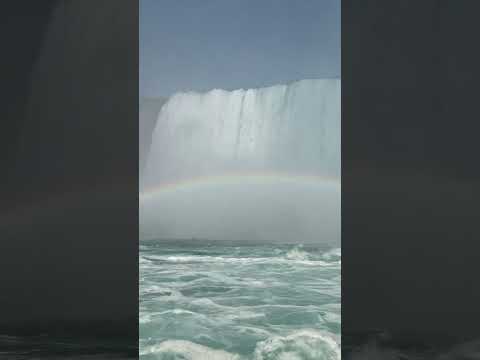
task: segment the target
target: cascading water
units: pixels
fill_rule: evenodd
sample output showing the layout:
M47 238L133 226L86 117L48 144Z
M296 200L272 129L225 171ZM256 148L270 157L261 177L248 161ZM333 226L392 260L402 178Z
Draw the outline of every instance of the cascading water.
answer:
M141 186L147 188L163 182L170 182L195 177L232 172L270 172L318 174L323 176L340 177L340 79L319 79L317 80L303 80L287 85L280 85L257 89L226 91L217 89L204 93L179 93L172 96L161 108L152 136L151 144L145 170L141 175Z
M226 91L217 89L204 93L179 93L172 96L160 109L151 137L143 137L151 143L148 158L141 174L141 193L140 216L141 238L185 238L198 237L216 240L244 240L264 242L280 242L339 243L340 230L340 81L335 79L300 80L288 85L279 85L257 89Z
M217 89L204 93L178 93L169 98L158 111L156 123L141 119L153 129L151 137L143 136L149 143L148 156L140 178L141 185L140 218L141 238L185 238L198 237L216 240L244 240L264 242L280 242L339 243L340 229L340 79L316 79L256 89L227 91Z

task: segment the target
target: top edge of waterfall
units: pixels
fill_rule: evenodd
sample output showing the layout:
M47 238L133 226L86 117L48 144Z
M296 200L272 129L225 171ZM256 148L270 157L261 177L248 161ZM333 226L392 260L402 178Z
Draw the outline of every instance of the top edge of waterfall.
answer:
M303 83L314 83L329 82L340 83L341 79L340 77L333 77L329 78L314 78L294 80L287 82L283 83L279 83L257 87L243 88L228 89L220 88L213 88L209 90L188 90L178 91L166 98L169 100L174 97L178 96L187 95L204 95L213 93L217 92L228 93L254 91L270 89L282 87L288 87Z

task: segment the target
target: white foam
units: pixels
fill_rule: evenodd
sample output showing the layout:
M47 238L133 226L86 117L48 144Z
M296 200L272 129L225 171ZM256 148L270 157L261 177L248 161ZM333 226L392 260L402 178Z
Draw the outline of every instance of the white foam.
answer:
M330 260L334 259L341 258L341 248L335 248L333 249L328 251L321 257L324 258L326 260Z
M149 346L140 351L140 356L144 355L155 354L157 359L167 359L172 360L176 359L189 360L241 360L242 358L240 355L231 353L221 350L214 349L188 341L182 340L168 340L155 345Z
M275 336L268 339L257 344L254 355L255 360L316 360L339 360L341 357L341 352L338 343L331 337L322 332L315 330L300 330L286 336Z
M235 257L207 256L162 256L150 255L150 259L173 263L210 263L214 264L219 262L226 263L243 264L247 265L252 264L273 264L277 263L290 264L296 264L310 266L328 266L337 265L339 262L328 262L320 260L309 260L302 258L304 257L298 250L296 255L290 255L290 258L286 257Z
M309 254L301 249L301 246L295 246L294 248L287 252L286 257L287 259L294 260L309 260Z

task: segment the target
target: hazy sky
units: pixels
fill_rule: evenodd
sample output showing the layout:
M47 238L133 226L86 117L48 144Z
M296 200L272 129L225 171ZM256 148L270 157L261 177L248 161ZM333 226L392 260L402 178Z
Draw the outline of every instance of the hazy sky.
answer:
M305 0L301 1L281 0L207 0L203 1L183 0L140 0L140 95L149 97L168 96L177 91L222 88L228 89L264 86L307 78L340 77L340 0Z

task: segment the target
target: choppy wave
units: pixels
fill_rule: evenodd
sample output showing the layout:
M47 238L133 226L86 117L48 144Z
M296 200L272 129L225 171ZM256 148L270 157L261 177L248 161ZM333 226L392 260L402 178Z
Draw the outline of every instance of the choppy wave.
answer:
M340 359L340 249L322 249L310 246L225 246L214 244L165 245L147 241L140 249L140 359L190 359L281 360Z
M295 264L315 266L332 266L339 265L341 260L341 251L338 247L325 252L320 255L314 255L304 250L301 245L297 245L286 251L275 249L273 251L277 256L240 256L228 255L222 256L202 255L198 254L192 255L187 254L181 255L159 255L151 254L140 256L140 264L151 264L155 261L160 261L174 263L200 263L204 262L209 263L219 262L226 263L255 264L279 264L281 263L294 265ZM147 249L144 245L143 249Z
M142 350L140 350L140 356L156 354L156 359L163 360L220 360L239 360L241 359L239 355L231 354L225 351L212 349L208 347L183 340L167 340L155 345L149 346Z
M275 336L257 343L252 360L336 360L341 358L341 352L338 343L332 338L320 332L312 330L302 330L286 336ZM247 357L222 350L209 348L209 347L183 340L167 340L158 344L152 345L145 348L140 351L140 356L155 355L155 359L174 360L178 359L187 360L246 360Z
M270 338L257 344L254 359L257 360L301 360L334 360L342 358L340 348L336 341L330 337L317 331L311 330L301 330L285 337L279 336Z
M287 264L300 264L314 266L332 266L338 264L335 262L330 262L319 260L308 260L308 256L302 254L303 252L294 249L285 256L285 258L264 258L260 257L256 258L250 258L246 257L242 258L225 257L217 256L152 256L141 258L141 262L161 261L175 263L217 262L230 263L234 263L257 264L261 263L268 264L282 263Z

